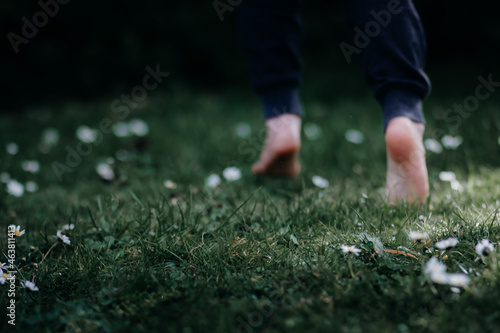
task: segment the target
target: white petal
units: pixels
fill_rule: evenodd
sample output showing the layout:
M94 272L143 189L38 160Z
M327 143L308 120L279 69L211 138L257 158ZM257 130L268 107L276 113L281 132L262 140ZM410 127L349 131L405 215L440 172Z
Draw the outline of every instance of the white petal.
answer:
M10 175L10 174L6 172L2 172L0 175L0 182L4 183L8 183L11 180Z
M29 281L24 281L26 282L21 282L21 285L26 288L31 290L32 291L38 291L39 289L33 282Z
M115 177L114 172L112 168L109 164L105 163L101 163L97 166L96 170L99 175L101 178L109 181L114 179Z
M466 286L470 284L470 278L466 275L461 273L457 273L455 274L448 274L448 284L453 285L451 286L459 287Z
M310 140L315 140L319 138L322 134L322 132L321 128L317 125L313 123L306 123L303 128L304 133L306 137Z
M36 182L32 181L28 181L25 185L25 187L26 191L30 192L34 192L38 191L38 187L39 188Z
M251 128L249 124L245 122L241 122L237 124L236 124L235 128L236 132L237 135L242 138L246 138L250 136L251 132Z
M234 167L228 167L223 171L223 175L226 180L231 181L235 181L240 179L241 177L241 172L238 168Z
M149 133L149 127L146 122L140 119L133 119L129 122L128 127L130 132L140 137L145 136Z
M453 181L451 181L451 188L456 191L461 192L463 192L463 187L460 183L459 181L455 180Z
M34 173L38 173L40 166L39 162L35 160L25 160L21 162L21 167L24 171Z
M327 188L329 185L329 181L321 177L316 175L317 176L313 176L312 179L313 184L317 186L318 187L323 188Z
M432 152L437 154L441 153L443 149L441 145L437 140L433 139L426 139L424 142L426 149Z
M53 146L57 144L59 141L60 135L58 130L54 128L46 128L42 134L42 142L47 145L49 146Z
M126 137L131 135L128 124L124 122L117 122L113 127L113 133L118 137Z
M6 145L6 149L7 153L11 155L15 155L17 154L19 150L19 146L15 143L11 142Z
M166 180L164 183L164 186L168 189L175 189L177 186L178 185L174 182L170 180Z
M446 266L442 263L435 257L432 257L426 264L425 270L425 274L429 275L432 277L433 274L446 272Z
M449 135L445 135L442 139L441 141L444 147L448 149L455 149L462 144L463 140L462 137L458 136L454 137Z
M456 176L454 172L448 171L441 171L439 175L439 179L442 181L446 181L451 182L456 180Z
M444 272L438 272L430 274L430 277L433 282L440 284L448 284L449 280L448 279L448 274Z
M412 240L419 241L423 240L427 238L428 238L428 233L424 231L425 232L415 231L411 231L409 234L409 236Z
M77 128L76 135L79 140L86 143L92 143L96 141L98 136L98 134L97 130L92 129L87 126L83 125Z
M24 193L24 186L20 183L15 180L12 180L7 183L7 192L12 195L16 197L21 197Z
M216 174L211 174L206 180L206 186L210 188L214 188L218 186L221 182L221 178Z
M452 237L444 240L439 241L435 243L435 246L440 249L448 249L454 247L458 243L458 239Z
M487 256L490 252L494 251L494 247L492 243L487 239L484 239L476 245L475 249L477 253L481 256Z
M352 143L359 144L363 142L364 140L364 134L359 131L352 129L346 130L345 137L347 141Z

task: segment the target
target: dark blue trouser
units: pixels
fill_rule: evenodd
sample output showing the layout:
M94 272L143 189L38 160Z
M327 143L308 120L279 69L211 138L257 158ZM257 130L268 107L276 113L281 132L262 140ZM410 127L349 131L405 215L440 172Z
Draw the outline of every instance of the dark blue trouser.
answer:
M424 123L421 101L430 92L430 82L423 70L426 51L426 41L420 20L411 0L342 0L353 35L353 40L340 45L341 50L348 58L358 54L364 76L375 97L382 107L384 119L384 132L391 119L400 116L405 116L417 122ZM300 0L243 0L239 8L239 25L243 46L250 65L252 82L262 100L264 117L268 119L284 113L303 114L298 92L302 66L299 50L301 25L299 13Z

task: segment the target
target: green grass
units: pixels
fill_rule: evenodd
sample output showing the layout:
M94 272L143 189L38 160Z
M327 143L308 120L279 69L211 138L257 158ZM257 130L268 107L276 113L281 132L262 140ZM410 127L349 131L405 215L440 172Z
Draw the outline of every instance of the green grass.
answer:
M428 156L431 192L428 202L418 207L386 205L381 194L384 183L385 155L380 112L371 98L345 98L329 102L319 102L306 96L306 121L320 125L323 135L313 142L304 138L302 154L303 173L295 180L275 180L255 178L248 169L262 142L259 136L262 127L258 103L252 95L214 95L177 90L167 93L155 92L146 105L129 116L142 118L150 125L150 134L143 140L105 135L102 143L59 183L50 165L55 161L64 162L66 145L76 148L75 130L82 123L96 128L103 117L114 117L110 111L111 99L85 105L69 104L60 107L33 110L24 116L2 116L0 120L0 170L23 182L34 179L41 188L18 199L0 190L0 224L4 232L9 224L21 225L27 234L17 238L17 278L35 281L39 292L25 291L17 281L16 326L11 327L3 316L0 326L22 332L166 331L171 332L449 332L499 331L500 327L499 249L484 262L476 259L474 245L483 238L499 243L500 172L499 103L489 99L455 134L463 136L464 142L458 149ZM436 253L452 272L461 272L460 265L470 271L471 285L454 294L448 286L434 284L423 274L424 265ZM115 162L118 179L108 184L100 180L95 171L96 163L114 155L119 148L131 151L129 160ZM445 122L433 119L457 101L445 98L426 102L428 129L441 128L448 132ZM241 168L243 179L210 189L204 185L208 174L220 174L228 165ZM39 152L40 135L46 127L58 128L62 139L48 154ZM465 190L459 193L437 177L441 170L455 171ZM433 246L434 241L454 236L461 240L455 249L443 254ZM364 236L377 237L386 249L405 251L417 258L396 254L374 255L376 244ZM40 174L32 175L21 170L20 164L23 159L38 159L41 164ZM357 146L344 140L344 132L351 127L364 133L365 141ZM235 134L235 124L244 120L252 126L252 136L244 140ZM67 233L72 245L65 245L57 239L56 231L69 222L76 227ZM430 241L418 244L407 237L410 230L428 230ZM363 250L359 256L344 255L339 247L343 244L354 245ZM327 189L316 188L310 180L316 174L331 181ZM20 153L7 156L3 146L10 141L20 144ZM3 310L8 301L6 285L0 287L0 303ZM176 189L167 189L162 185L167 178L178 184ZM5 254L7 234L2 231L0 245Z

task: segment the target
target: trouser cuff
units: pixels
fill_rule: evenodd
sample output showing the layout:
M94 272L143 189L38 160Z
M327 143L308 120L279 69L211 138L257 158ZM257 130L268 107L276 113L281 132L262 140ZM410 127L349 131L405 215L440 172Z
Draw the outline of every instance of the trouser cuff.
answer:
M419 123L425 124L425 120L422 109L422 98L415 93L403 90L395 90L386 94L380 101L383 111L383 117L384 133L390 121L394 118L403 116Z
M270 91L260 94L261 99L263 108L263 112L265 120L284 114L295 114L301 116L303 115L303 108L300 102L298 88L285 88Z

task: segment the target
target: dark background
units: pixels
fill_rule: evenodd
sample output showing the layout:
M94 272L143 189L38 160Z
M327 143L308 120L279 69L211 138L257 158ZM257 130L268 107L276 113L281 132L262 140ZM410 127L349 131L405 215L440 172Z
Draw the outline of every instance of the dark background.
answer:
M145 66L159 64L162 70L172 73L164 89L182 88L218 91L236 88L249 89L248 72L239 44L236 28L236 11L224 13L224 22L220 20L211 1L129 1L111 2L92 0L73 0L59 7L59 12L26 44L20 45L20 52L16 55L6 35L11 32L21 35L22 17L26 16L31 22L34 14L41 9L37 1L4 1L0 6L0 20L2 35L1 59L2 87L2 111L16 112L46 104L74 100L83 102L116 95L128 90L143 78ZM480 74L494 73L499 67L497 59L500 52L500 25L496 4L487 1L417 0L416 4L423 22L429 43L428 70L435 86L452 84L460 87L456 79L461 77L461 73L472 73L466 78L470 81ZM311 0L303 2L304 33L303 53L306 66L305 79L311 81L320 76L336 77L350 73L359 76L359 70L355 63L347 64L338 46L341 41L351 42L352 38L345 27L343 14L337 1Z

